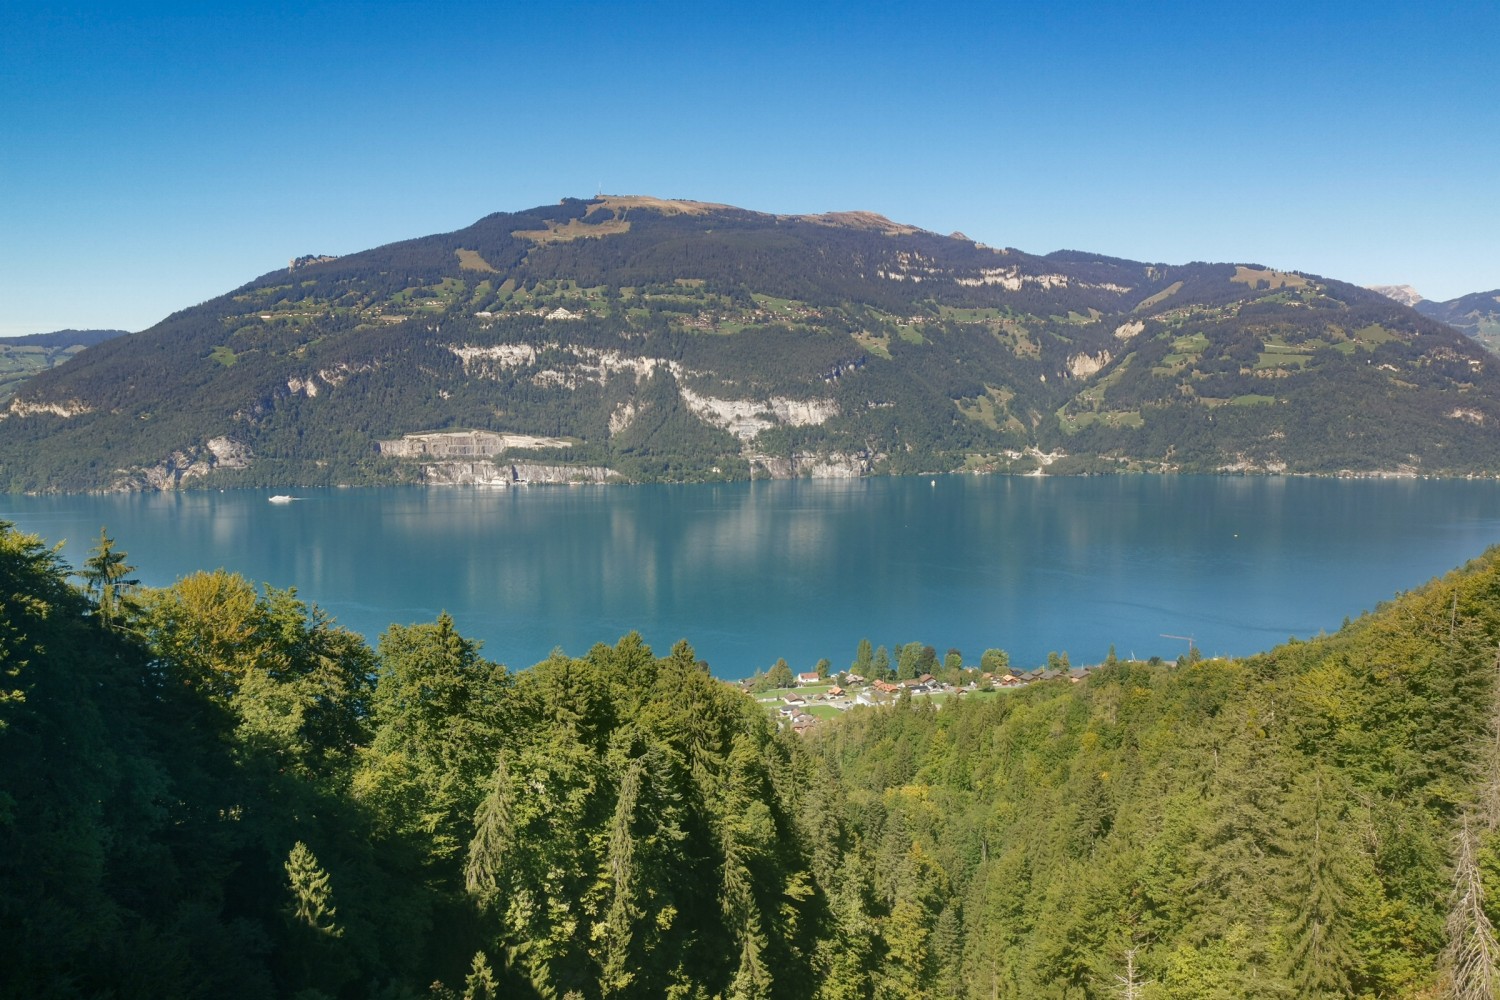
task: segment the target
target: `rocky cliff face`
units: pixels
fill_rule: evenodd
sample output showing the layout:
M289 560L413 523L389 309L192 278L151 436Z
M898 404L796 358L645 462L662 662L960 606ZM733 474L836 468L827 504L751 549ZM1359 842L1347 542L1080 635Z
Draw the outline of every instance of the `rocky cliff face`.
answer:
M481 431L414 433L395 440L382 440L376 443L379 454L397 458L484 458L497 456L513 449L563 448L571 446L567 440L533 435L485 432Z
M746 454L753 478L790 479L795 478L828 479L857 478L871 474L876 463L884 456L867 453L850 454L844 453L795 453L790 458L770 456L751 452Z
M227 437L215 437L202 445L176 450L159 462L149 467L117 470L117 477L109 488L111 492L157 491L181 488L216 470L237 470L249 467L253 458L251 450L243 443Z
M531 463L499 463L488 460L435 462L422 464L420 478L425 485L479 486L504 488L537 484L567 485L576 484L602 484L622 480L618 473L610 469L598 466L568 466Z
M1378 286L1369 286L1369 290L1374 291L1386 297L1409 307L1414 307L1420 302L1424 301L1424 297L1413 287L1409 285L1382 285Z

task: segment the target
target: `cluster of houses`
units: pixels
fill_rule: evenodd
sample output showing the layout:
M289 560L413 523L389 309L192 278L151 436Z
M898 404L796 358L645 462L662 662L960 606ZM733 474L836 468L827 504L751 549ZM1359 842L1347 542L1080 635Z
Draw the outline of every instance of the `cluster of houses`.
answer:
M768 705L774 705L781 722L799 734L817 725L820 716L811 711L820 705L839 712L858 706L890 705L904 694L910 697L938 697L938 705L950 697L960 697L973 692L1011 689L1038 682L1061 680L1078 684L1100 665L1080 667L1042 667L1027 671L1012 671L999 674L984 672L961 684L951 684L926 673L916 678L898 681L870 680L856 673L842 673L833 678L822 678L815 671L795 675L796 688L780 695L760 699Z

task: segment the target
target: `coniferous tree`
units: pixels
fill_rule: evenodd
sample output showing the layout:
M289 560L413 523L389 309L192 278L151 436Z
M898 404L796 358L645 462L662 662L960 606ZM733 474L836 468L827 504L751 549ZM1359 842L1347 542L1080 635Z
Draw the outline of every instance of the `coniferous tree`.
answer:
M465 981L463 1000L498 1000L498 986L496 978L487 958L483 951L477 951L474 956L470 972Z
M869 677L873 669L873 651L870 640L862 637L858 645L856 655L851 665L851 671L862 676Z
M85 581L87 591L94 601L101 619L107 625L113 624L120 615L122 602L130 590L139 585L139 580L128 578L136 567L126 564L126 553L115 549L113 540L108 536L105 528L101 527L99 540L84 565L81 575Z
M291 896L290 915L294 922L327 937L337 938L344 934L337 921L337 910L333 903L331 879L326 871L322 869L310 848L301 840L293 845L284 866Z
M512 798L513 792L504 754L498 759L488 792L474 816L474 835L470 842L465 867L465 886L468 892L485 904L493 902L499 891L506 851L514 837Z

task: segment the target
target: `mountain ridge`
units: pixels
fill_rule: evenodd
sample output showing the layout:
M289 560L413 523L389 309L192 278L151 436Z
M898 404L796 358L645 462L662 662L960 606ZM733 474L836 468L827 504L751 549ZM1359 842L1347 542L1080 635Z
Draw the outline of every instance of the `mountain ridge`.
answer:
M1500 448L1485 431L1500 419L1500 383L1492 357L1450 328L1373 292L1332 279L1245 263L1151 264L1069 249L1042 256L929 232L866 211L780 216L705 202L604 195L482 218L468 227L276 270L26 384L0 419L0 485L12 491L402 482L515 483L524 467L547 481L571 481L577 468L627 481L961 471L1492 474L1500 471ZM382 446L418 435L469 431L531 439L533 446L425 459Z
M65 330L0 338L0 404L4 404L23 384L40 372L61 364L88 347L127 334L124 330Z
M1493 352L1500 354L1500 287L1489 291L1473 293L1442 302L1423 300L1415 305L1418 312L1447 324L1473 338Z

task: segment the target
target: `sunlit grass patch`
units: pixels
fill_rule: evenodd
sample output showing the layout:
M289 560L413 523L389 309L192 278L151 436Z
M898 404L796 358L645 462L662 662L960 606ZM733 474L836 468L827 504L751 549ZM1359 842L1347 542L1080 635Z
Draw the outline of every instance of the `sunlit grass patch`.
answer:
M1183 282L1179 280L1160 291L1138 303L1131 312L1139 312L1149 309L1162 302L1179 292L1183 286Z
M1232 282L1245 284L1251 288L1257 288L1262 281L1266 282L1266 287L1272 290L1283 287L1301 288L1308 285L1308 281L1299 275L1272 269L1258 269L1236 264L1236 273L1230 280Z
M467 270L497 273L495 268L491 265L475 250L463 249L458 249L454 251L458 258L460 269Z

